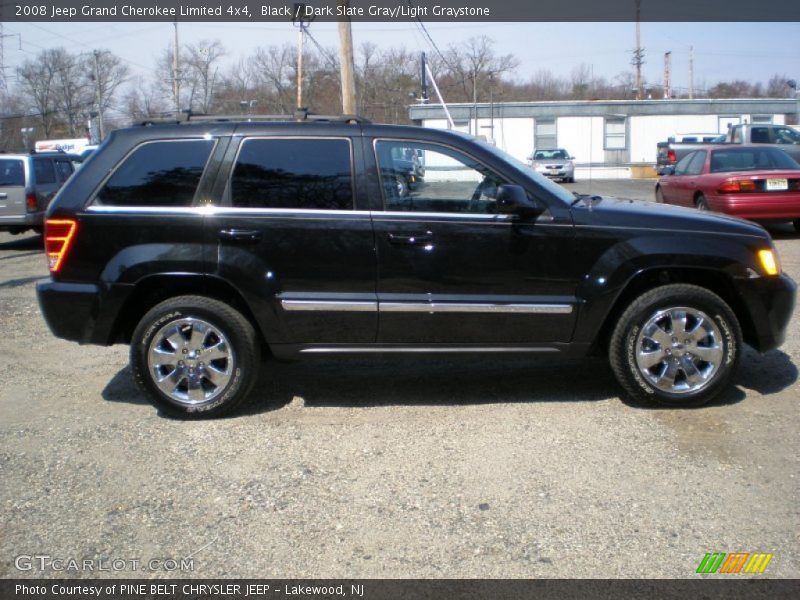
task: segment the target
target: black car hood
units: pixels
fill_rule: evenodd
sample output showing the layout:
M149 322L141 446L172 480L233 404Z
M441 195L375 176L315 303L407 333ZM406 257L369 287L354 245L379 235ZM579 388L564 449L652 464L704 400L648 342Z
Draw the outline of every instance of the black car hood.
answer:
M664 230L675 232L697 232L747 235L762 238L768 237L766 230L758 224L738 218L716 213L646 201L609 197L585 196L574 204L572 210L573 218L576 225L637 229Z

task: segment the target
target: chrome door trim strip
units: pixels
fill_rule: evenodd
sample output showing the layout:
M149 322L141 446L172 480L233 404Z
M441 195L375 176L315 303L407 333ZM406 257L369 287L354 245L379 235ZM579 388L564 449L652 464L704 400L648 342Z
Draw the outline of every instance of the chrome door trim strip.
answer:
M508 304L486 303L462 303L440 302L421 303L411 302L380 302L379 307L380 312L405 312L428 313L484 313L507 314L569 314L573 312L573 306L569 304Z
M364 301L332 301L310 300L289 300L283 299L281 303L282 308L287 311L306 311L315 312L319 311L334 312L378 312L378 302Z
M375 312L408 313L467 313L474 314L479 313L502 314L572 314L574 306L569 304L515 304L432 302L427 303L417 302L384 302L362 301L324 300L299 300L281 299L281 307L287 311L299 311L316 312L320 311L337 312Z
M347 347L314 347L301 349L300 354L323 354L366 353L472 353L516 353L520 352L537 353L556 353L560 352L559 348L514 346L507 347L477 346L466 347L462 346L429 346L407 347L351 346Z
M219 215L253 215L299 217L322 217L353 216L370 217L371 211L342 210L300 209L263 208L249 208L227 207L213 205L185 207L143 206L128 206L92 205L85 208L89 212L112 213L133 213L190 214L214 216Z

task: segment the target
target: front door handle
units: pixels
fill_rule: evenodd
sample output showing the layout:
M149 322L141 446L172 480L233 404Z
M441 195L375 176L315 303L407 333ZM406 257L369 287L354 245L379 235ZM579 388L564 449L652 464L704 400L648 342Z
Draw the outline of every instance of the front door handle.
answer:
M388 240L392 245L408 246L425 245L430 244L433 240L433 235L431 231L424 232L407 234L388 233Z
M254 244L260 242L263 236L261 232L256 230L240 229L226 229L218 231L219 240L237 243Z

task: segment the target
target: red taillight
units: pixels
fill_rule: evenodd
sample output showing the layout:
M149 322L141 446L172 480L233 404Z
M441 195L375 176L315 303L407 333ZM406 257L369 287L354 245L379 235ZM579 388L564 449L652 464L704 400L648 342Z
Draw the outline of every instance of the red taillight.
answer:
M757 191L755 180L747 179L727 179L718 187L717 192L722 194L727 193L744 193Z
M677 161L677 159L676 154L674 150L670 149L667 154L667 158L669 162L673 163Z
M69 219L47 219L45 222L45 248L50 272L55 273L59 271L68 252L77 230L77 221Z
M38 203L37 198L35 193L28 193L26 196L26 207L29 212L35 212L38 208Z

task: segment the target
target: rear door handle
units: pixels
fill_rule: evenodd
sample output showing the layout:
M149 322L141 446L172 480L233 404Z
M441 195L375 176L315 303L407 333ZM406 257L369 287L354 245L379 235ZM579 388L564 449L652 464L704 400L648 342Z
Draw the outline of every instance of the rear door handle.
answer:
M433 234L429 231L412 234L404 234L388 233L388 241L394 245L406 246L425 245L433 241Z
M219 240L237 243L254 244L260 242L263 236L261 232L256 230L238 229L226 229L218 231Z

